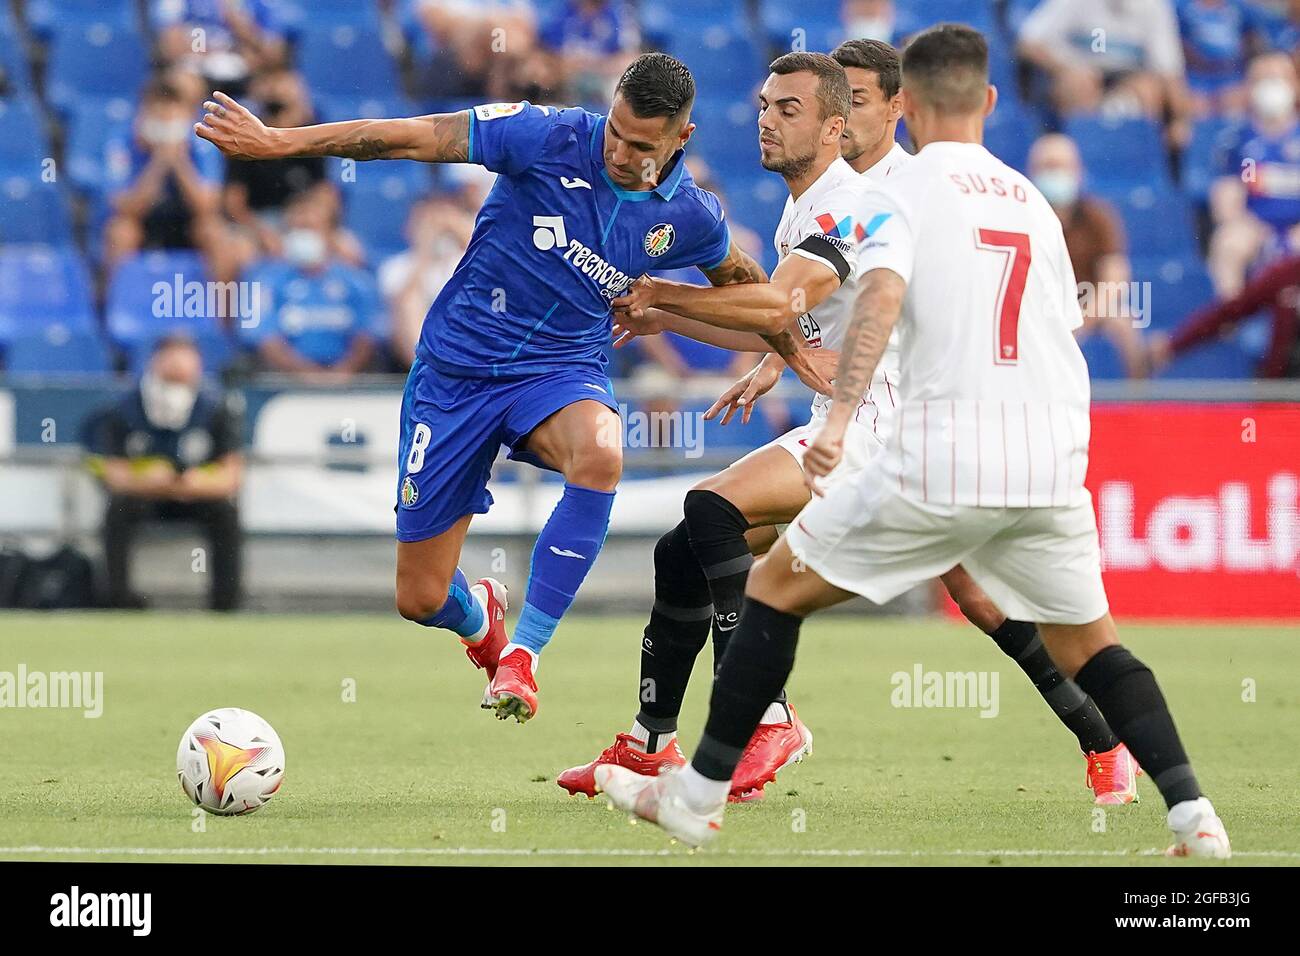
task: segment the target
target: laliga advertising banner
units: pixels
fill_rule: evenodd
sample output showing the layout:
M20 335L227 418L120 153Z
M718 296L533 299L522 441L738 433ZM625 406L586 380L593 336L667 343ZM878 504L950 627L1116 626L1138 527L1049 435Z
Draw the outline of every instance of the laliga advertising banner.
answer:
M1120 618L1240 618L1300 620L1300 404L1156 403L1094 403L1088 487L1093 494L1100 534L1105 582L1113 613Z

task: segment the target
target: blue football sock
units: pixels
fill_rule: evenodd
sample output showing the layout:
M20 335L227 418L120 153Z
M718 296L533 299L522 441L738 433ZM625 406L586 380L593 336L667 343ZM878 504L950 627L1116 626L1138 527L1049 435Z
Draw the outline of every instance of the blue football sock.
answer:
M534 549L525 603L511 641L539 654L552 636L560 619L572 604L574 597L603 546L615 494L566 484L564 493L538 538Z
M458 566L449 587L447 600L437 614L426 620L419 622L423 626L449 629L463 637L473 637L482 627L485 616L485 611L481 603L470 593L467 578Z

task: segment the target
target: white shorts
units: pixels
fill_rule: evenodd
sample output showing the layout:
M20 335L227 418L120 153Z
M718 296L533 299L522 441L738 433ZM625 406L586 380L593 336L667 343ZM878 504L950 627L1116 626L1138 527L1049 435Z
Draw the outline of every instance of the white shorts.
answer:
M1090 499L1071 506L1048 508L981 508L923 503L903 496L877 463L846 480L830 483L823 497L814 497L791 524L784 537L795 556L829 583L882 604L913 587L943 574L960 564L1009 618L1039 623L1086 624L1101 618L1109 608L1101 578L1100 557L1094 510Z

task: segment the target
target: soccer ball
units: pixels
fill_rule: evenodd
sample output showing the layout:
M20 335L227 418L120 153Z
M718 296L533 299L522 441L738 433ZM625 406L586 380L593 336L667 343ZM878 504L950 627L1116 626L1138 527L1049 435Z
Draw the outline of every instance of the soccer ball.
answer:
M183 792L198 806L216 815L236 815L254 812L269 801L283 783L285 760L284 749L278 736L269 724L257 714L237 708L220 708L204 714L195 720L182 736L177 754L177 773Z

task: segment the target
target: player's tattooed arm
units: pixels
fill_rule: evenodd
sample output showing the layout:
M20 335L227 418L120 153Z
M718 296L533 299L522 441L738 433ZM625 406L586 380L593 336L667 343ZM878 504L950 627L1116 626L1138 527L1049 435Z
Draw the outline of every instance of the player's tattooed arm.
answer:
M901 310L906 284L900 275L889 269L871 269L864 277L841 348L839 364L834 382L833 402L825 424L808 447L803 463L806 483L814 494L821 494L820 480L829 475L842 459L844 435L861 397L868 387L885 351Z
M242 160L263 160L296 157L332 156L362 161L385 159L408 159L426 162L467 162L469 157L469 113L463 112L394 119L365 119L285 129L268 127L249 110L224 93L215 92L212 100L205 103L203 120L194 126L196 135L213 143L230 158Z
M768 281L768 277L761 265L736 245L734 241L730 244L726 258L714 268L701 270L714 287L742 283L760 283Z

